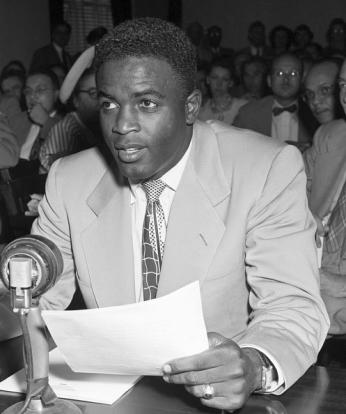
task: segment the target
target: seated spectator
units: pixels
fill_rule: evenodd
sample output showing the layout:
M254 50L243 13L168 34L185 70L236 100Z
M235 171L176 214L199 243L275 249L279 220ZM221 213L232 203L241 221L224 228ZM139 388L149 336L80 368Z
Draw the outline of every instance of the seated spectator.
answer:
M24 92L27 108L27 112L22 112L10 118L10 123L17 137L20 147L20 158L26 160L37 160L40 146L46 138L51 127L61 119L61 115L57 112L57 107L59 88L58 80L55 74L48 70L41 71L30 73L27 78Z
M346 25L344 20L340 18L334 18L330 23L326 34L328 46L324 50L324 55L327 57L339 57L344 58L346 54Z
M186 29L186 33L193 45L195 46L197 55L198 64L205 62L210 62L212 59L212 53L208 46L208 41L205 36L203 26L198 22L196 21L189 24Z
M307 57L306 56L306 47L311 44L312 41L314 36L313 33L308 25L304 24L299 24L295 29L293 33L293 49L296 54L301 58Z
M249 25L248 32L248 37L249 45L243 49L237 52L252 56L258 56L262 57L267 60L270 60L272 56L272 52L271 48L266 45L266 34L265 25L260 21L254 21Z
M293 37L292 31L288 27L281 25L279 25L274 27L271 31L269 35L270 42L272 50L273 56L277 56L289 51L292 43Z
M240 51L234 54L232 65L233 71L233 85L231 89L231 95L237 97L241 97L244 93L244 89L242 81L242 75L243 67L244 63L251 59L251 55L245 52Z
M0 90L2 94L7 96L16 98L18 101L22 110L26 109L25 103L25 99L23 93L25 82L25 78L21 72L14 70L8 70L3 73L0 78Z
M238 127L250 129L275 138L281 141L285 141L296 146L302 150L306 149L310 145L314 133L317 127L317 123L306 104L299 98L301 85L302 67L301 61L293 54L286 53L282 55L274 58L268 80L269 85L272 90L272 95L248 103L240 109L237 117L233 124Z
M312 42L305 47L305 54L306 56L311 58L313 61L317 61L323 58L324 56L324 54L323 49L321 45L315 42Z
M206 81L210 91L210 99L208 99L202 107L199 114L199 119L204 120L217 120L232 124L238 112L240 107L247 103L247 100L234 97L230 93L230 89L233 84L233 76L232 71L227 60L215 60L212 64Z
M97 139L101 134L99 123L99 107L97 97L95 74L93 70L87 70L81 77L75 88L73 95L74 112L68 114L51 128L46 139L41 146L39 156L42 172L48 172L52 162L61 157L67 155L89 148L97 144Z
M340 106L338 97L336 95L337 78L340 68L338 61L330 59L327 59L320 62L314 63L310 69L304 81L304 99L319 124L323 124L343 116L342 109Z
M346 203L346 126L345 119L338 119L324 124L319 128L315 135L312 148L304 154L307 177L307 189L309 205L317 223L317 238L324 236L320 271L321 283L321 292L327 308L331 322L329 334L346 334L346 254L345 250L346 244L346 228L344 219L346 215L345 209ZM340 101L344 111L346 112L346 64L343 63L339 77Z
M34 52L30 66L30 72L47 69L54 65L58 64L62 64L67 72L72 65L72 57L65 49L70 39L71 32L71 28L70 24L64 21L55 23L52 28L51 37L51 43L39 49Z
M234 52L233 49L224 47L222 45L222 40L223 32L221 27L214 25L207 29L207 43L209 47L209 52L210 50L212 60L220 58L226 58L231 60Z
M256 56L244 62L242 69L242 77L243 93L241 97L249 101L259 99L263 97L269 93L267 82L267 78L268 68L266 63L264 59Z

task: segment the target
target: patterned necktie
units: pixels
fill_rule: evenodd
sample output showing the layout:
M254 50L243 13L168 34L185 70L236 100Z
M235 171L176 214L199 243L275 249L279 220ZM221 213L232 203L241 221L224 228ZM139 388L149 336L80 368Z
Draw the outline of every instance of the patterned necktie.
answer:
M329 222L329 230L325 238L325 247L328 253L332 253L337 251L341 249L343 245L345 237L346 223L346 182L341 191L340 195L331 215Z
M153 180L142 183L147 199L147 204L143 227L142 248L142 265L143 287L143 296L144 300L154 299L156 296L158 285L164 249L164 241L162 235L164 231L165 221L164 212L160 203L159 198L166 185L162 180Z
M292 113L296 111L297 110L297 106L296 104L292 104L292 105L285 107L274 107L272 111L274 116L278 116L279 115L285 111Z

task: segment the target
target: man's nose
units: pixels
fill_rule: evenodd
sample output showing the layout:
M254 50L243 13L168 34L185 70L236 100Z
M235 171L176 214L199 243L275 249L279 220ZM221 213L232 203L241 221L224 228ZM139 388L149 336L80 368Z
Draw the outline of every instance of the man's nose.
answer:
M131 132L139 132L140 128L136 113L128 108L120 108L116 113L114 120L114 123L112 128L112 132L118 134L125 135Z

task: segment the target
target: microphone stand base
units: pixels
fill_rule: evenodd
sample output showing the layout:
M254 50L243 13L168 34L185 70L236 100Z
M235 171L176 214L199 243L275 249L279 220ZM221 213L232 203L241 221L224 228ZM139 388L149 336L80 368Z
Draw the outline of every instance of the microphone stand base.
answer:
M76 405L71 402L63 400L57 399L54 403L44 407L40 399L31 400L29 405L24 412L21 411L24 405L24 402L20 402L13 405L7 408L2 414L55 414L82 414L82 412Z

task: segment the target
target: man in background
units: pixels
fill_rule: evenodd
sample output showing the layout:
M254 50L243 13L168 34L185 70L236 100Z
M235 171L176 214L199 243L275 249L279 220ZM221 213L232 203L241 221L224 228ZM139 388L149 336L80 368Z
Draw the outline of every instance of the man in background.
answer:
M336 91L338 75L340 70L340 63L335 59L326 59L313 64L308 72L304 81L304 98L314 116L319 124L324 124L338 118L342 117L343 113L339 101Z
M69 70L72 65L72 58L68 52L65 49L70 40L71 30L70 24L65 21L55 23L52 28L51 37L51 43L35 51L32 58L29 72L45 69L48 69L55 65L61 65L65 68L66 72Z
M274 138L282 142L287 142L294 145L303 150L311 145L313 135L318 125L306 104L299 98L301 85L302 71L303 69L301 61L294 55L290 53L284 53L273 60L270 72L268 76L268 84L273 94L258 100L250 102L241 108L235 121L234 125L241 128L251 129L255 131Z

